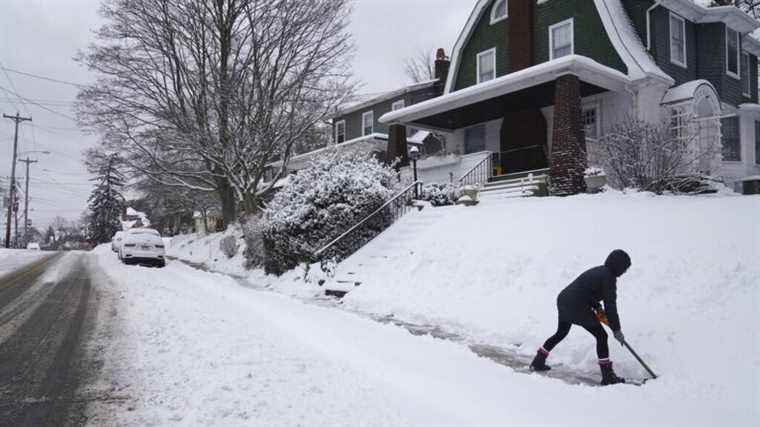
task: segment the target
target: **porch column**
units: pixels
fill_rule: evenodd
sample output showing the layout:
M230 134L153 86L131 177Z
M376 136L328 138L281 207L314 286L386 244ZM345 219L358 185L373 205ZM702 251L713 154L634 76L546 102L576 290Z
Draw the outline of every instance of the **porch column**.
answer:
M389 128L389 136L386 154L386 163L390 165L397 159L400 159L400 163L396 165L396 169L410 165L409 164L408 151L406 131L406 127L401 125L391 125Z
M550 156L550 191L552 195L566 196L581 193L586 191L584 176L587 163L584 128L582 124L581 108L580 82L577 76L568 74L559 77L556 81L552 145Z

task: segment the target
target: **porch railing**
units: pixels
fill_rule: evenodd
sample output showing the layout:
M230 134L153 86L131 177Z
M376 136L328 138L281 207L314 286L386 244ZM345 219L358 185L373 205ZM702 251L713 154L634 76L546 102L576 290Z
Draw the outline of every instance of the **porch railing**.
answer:
M363 246L414 208L413 203L416 194L421 194L422 181L416 181L403 189L395 196L349 229L314 253L314 260L333 259L342 260L359 250Z
M459 180L459 186L474 185L479 185L488 182L493 175L492 159L493 155L489 154L461 177Z

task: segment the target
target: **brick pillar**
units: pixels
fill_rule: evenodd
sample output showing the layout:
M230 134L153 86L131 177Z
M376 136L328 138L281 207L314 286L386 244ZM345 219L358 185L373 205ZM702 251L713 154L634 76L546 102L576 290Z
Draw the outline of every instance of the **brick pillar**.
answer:
M406 127L401 125L391 125L389 128L389 136L386 155L386 160L387 164L392 164L397 159L401 159L400 163L396 165L397 168L404 167L409 165L408 150L406 130Z
M586 192L584 173L587 166L587 160L584 129L582 125L581 110L580 81L576 75L563 75L556 80L552 146L552 151L550 155L550 191L552 195L566 196Z
M534 25L535 1L519 0L521 1L508 1L508 8L509 23L508 28L508 40L510 67L510 72L515 72L534 65L533 57L534 33L533 29Z

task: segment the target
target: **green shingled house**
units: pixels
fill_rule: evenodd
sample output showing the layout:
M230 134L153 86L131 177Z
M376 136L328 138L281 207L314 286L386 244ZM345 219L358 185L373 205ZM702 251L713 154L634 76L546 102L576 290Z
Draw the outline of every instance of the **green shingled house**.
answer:
M676 127L683 123L696 123L697 143L722 146L722 157L702 166L702 172L720 176L737 185L745 178L760 175L760 111L757 74L760 43L751 36L760 23L734 6L714 6L710 0L478 0L453 50L451 66L442 96L385 113L378 121L390 129L390 146L404 144L401 132L393 132L394 127L414 127L448 134L447 147L457 147L461 153L492 152L497 173L548 171L556 194L571 194L583 190L582 170L595 162L586 146L628 115L652 122L671 121Z

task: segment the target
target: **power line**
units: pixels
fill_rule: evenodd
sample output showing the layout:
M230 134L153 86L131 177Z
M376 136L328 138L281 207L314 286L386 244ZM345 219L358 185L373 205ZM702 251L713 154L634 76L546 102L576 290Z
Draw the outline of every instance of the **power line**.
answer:
M0 86L0 90L15 96L19 98L22 102L27 101L25 102L36 106L40 108L53 114L55 114L65 118L74 122L77 122L77 120L69 115L60 112L47 107L38 103L32 101L20 95L16 92L12 90Z
M86 85L58 79L43 76L25 72L5 67L1 65L0 66L5 72L10 72L22 75L29 77L52 82L62 84L73 86L79 88L83 88L87 87Z
M3 73L10 85L15 91L16 89L15 84L8 74L8 73L3 70ZM21 109L17 103L13 102L12 103L18 112ZM2 67L2 63L0 63L0 67ZM23 100L22 103L23 105ZM27 112L28 114L28 109Z

